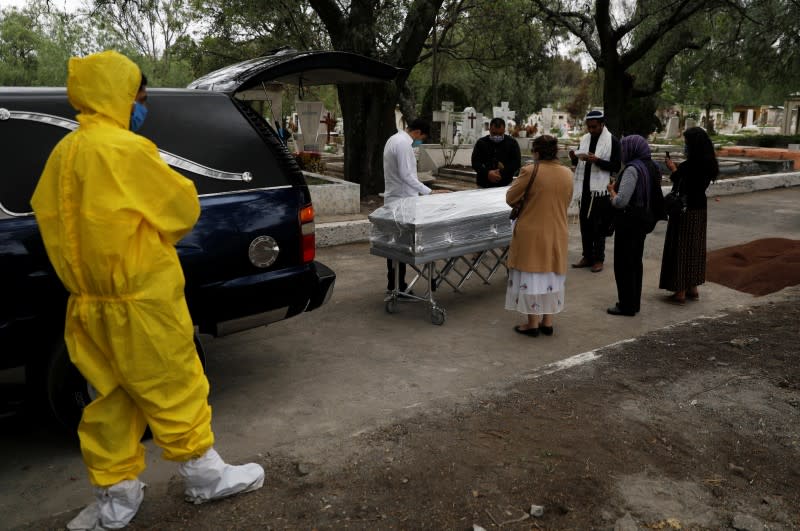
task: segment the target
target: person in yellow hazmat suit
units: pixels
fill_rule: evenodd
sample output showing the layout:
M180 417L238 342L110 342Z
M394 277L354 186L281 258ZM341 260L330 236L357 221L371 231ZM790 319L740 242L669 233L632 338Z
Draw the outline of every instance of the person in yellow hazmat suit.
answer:
M196 224L200 210L194 183L168 167L151 141L130 131L140 126L146 115L146 81L137 65L118 52L108 51L81 58L70 58L68 66L67 96L78 113L79 128L65 136L52 151L31 201L49 258L69 294L64 336L71 360L96 391L97 397L85 408L78 430L83 458L97 499L68 524L69 529L114 529L126 526L135 515L143 498L144 484L137 478L145 467L144 446L139 442L148 424L165 459L180 462L179 471L185 482L186 500L199 503L262 487L265 472L259 464L227 465L215 451L208 398L209 386L193 342L193 326L184 297L184 278L174 245Z

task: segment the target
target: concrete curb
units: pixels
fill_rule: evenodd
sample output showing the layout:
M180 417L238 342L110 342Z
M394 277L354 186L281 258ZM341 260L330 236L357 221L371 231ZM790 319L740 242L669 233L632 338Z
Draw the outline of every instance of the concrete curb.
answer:
M371 224L367 218L355 220L323 223L316 224L315 230L316 244L317 247L326 247L350 243L369 241L369 237Z
M712 197L747 193L778 188L800 186L800 171L760 175L720 180L710 185L707 192L708 197ZM371 224L367 218L348 221L322 223L316 224L316 247L326 247L344 244L369 241ZM671 189L667 186L662 188L665 194Z

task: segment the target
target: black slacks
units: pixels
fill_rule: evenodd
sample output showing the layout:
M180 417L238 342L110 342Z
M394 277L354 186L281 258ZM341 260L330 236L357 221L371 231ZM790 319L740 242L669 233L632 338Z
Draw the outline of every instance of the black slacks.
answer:
M619 309L625 312L639 312L642 288L643 270L643 253L646 234L642 229L620 220L615 227L614 252L614 270L617 288Z
M601 217L599 216L598 207L599 199L595 198L595 204L592 208L591 217L590 214L590 206L592 203L592 195L587 193L582 197L580 206L579 217L582 246L582 253L585 260L591 264L605 261L605 251L606 237L601 228Z
M393 263L392 259L387 259L387 290L393 290L395 286L395 281ZM406 271L406 264L402 262L398 262L399 282L399 291L405 291L407 287L405 279Z

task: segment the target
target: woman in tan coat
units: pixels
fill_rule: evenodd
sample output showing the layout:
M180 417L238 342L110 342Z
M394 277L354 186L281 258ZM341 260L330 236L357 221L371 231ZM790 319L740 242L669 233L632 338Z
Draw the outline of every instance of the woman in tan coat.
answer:
M564 302L568 247L567 209L573 193L573 175L570 169L560 163L557 158L557 140L553 136L543 135L533 141L533 153L536 163L521 168L519 176L512 184L507 192L506 201L511 206L518 204L524 196L524 205L514 227L507 263L509 271L505 308L524 314L528 317L525 323L514 327L515 331L528 336L553 335L553 315L563 310ZM528 190L532 176L533 181Z

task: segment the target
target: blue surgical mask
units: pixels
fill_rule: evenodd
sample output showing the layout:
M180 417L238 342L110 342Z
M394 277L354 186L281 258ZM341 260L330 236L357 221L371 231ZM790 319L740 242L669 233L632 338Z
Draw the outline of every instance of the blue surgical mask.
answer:
M132 114L130 120L130 130L135 132L139 130L142 126L145 120L148 111L147 107L142 104L135 102Z
M505 135L490 135L490 140L496 143L497 143L501 142L504 138Z
M422 145L423 143L424 142L420 139L414 139L412 143L412 147L416 147Z

